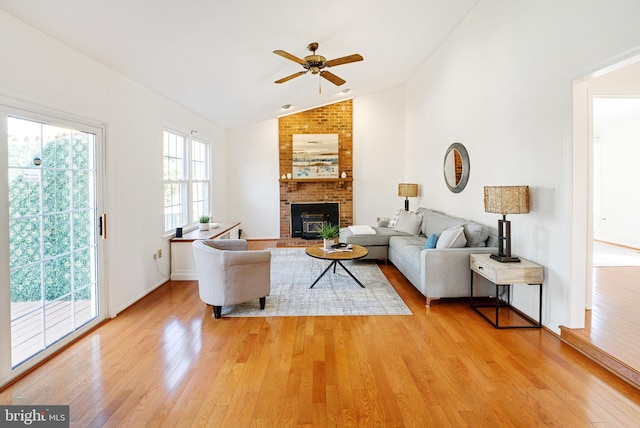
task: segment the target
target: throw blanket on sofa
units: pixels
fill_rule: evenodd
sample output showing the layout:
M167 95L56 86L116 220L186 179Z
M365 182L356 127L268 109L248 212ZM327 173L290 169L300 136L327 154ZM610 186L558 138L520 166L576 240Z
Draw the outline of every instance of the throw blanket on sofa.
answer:
M375 235L376 231L370 226L366 225L354 225L348 227L353 234L356 235Z

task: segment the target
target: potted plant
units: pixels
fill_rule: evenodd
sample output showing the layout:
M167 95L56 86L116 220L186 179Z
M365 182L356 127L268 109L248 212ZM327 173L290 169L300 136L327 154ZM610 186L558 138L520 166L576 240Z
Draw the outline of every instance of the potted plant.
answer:
M324 223L316 229L317 234L324 240L324 249L328 251L335 242L335 238L339 237L339 227L336 225L331 225L331 223Z
M206 215L203 215L199 217L199 230L200 230L204 231L209 230L209 226L210 216Z

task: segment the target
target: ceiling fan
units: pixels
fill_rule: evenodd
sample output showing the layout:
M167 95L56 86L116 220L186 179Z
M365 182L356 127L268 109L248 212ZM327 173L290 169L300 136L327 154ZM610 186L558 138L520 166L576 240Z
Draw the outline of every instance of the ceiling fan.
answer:
M354 54L326 61L326 57L315 54L319 44L315 42L308 44L307 49L313 53L301 59L289 53L282 50L275 50L274 53L299 64L303 66L304 70L275 81L276 84L283 83L311 71L312 74L318 74L335 85L339 86L347 82L338 76L324 69L330 67L364 60L360 54Z

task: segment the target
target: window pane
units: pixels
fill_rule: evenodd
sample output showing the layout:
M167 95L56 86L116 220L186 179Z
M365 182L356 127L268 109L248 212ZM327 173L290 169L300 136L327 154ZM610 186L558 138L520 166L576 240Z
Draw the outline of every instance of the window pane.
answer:
M43 125L43 139L44 143L43 148L42 165L51 168L69 168L71 163L70 161L71 147L71 136L72 132L70 130L47 125Z
M92 248L86 248L79 251L75 251L73 254L73 261L74 289L76 289L90 285L94 280L92 272L93 258L93 252Z
M17 269L12 269L10 276L11 302L27 302L40 301L42 293L41 286L41 264L34 264L32 265ZM18 312L17 316L23 315L23 312Z
M59 255L69 251L71 244L71 240L69 232L71 229L70 217L69 213L44 216L43 238L44 236L44 251L45 257L51 257ZM65 233L61 233L61 231L66 231Z
M208 197L208 182L196 182L192 184L193 205L192 221L197 221L201 215L207 215L210 213Z
M34 158L41 158L41 124L35 122L9 117L8 122L9 133L8 138L9 152L8 165L11 167L34 167L33 162Z
M71 291L71 271L72 273L71 258L69 254L64 256L45 261L44 266L44 275L45 301L50 301L58 299L70 293Z
M49 346L73 331L73 307L69 297L64 299L48 303L45 306L45 331L46 345Z
M41 171L37 169L18 169L10 168L8 173L9 183L9 214L11 218L15 218L30 215L37 215L40 211L40 177Z
M187 178L184 175L184 163L185 137L166 131L164 133L164 180L183 180Z
M93 169L94 161L93 153L94 141L95 136L92 134L83 133L75 131L72 134L73 147L72 148L72 159L73 167L77 169Z
M192 158L192 180L208 180L209 173L208 168L208 144L200 141L194 140L192 145L193 149Z
M95 210L81 210L73 213L73 248L77 249L90 246L95 232L94 223Z
M43 179L43 192L44 200L43 213L50 213L68 210L70 207L70 171L45 169Z
M87 208L92 205L91 197L93 189L91 185L90 174L88 171L72 171L73 201L73 209Z
M40 242L40 217L23 217L12 220L9 227L10 249L10 269L19 268L30 263L36 262L40 260L41 247Z
M165 184L165 189L164 193L165 197L165 204L164 208L165 218L165 230L168 231L184 225L182 213L182 193L180 184L176 183Z

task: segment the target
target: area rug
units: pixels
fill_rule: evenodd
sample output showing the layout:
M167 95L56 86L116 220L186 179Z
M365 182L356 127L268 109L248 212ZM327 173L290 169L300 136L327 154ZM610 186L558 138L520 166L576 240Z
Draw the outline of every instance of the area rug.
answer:
M391 285L374 261L370 260L342 261L344 265L361 281L365 288L360 287L338 264L335 274L331 268L317 283L312 289L308 288L331 262L313 258L305 254L304 248L277 248L268 250L272 252L271 267L271 292L266 301L265 309L260 311L258 299L243 304L223 307L221 315L229 317L306 316L367 315L411 315L412 313Z

